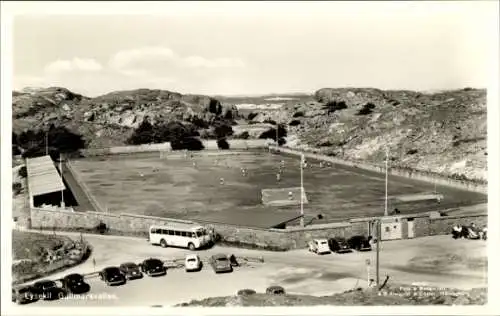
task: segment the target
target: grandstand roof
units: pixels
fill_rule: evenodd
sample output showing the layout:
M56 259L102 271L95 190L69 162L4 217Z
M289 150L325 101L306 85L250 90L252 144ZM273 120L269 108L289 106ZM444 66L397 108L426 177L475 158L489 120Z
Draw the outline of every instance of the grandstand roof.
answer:
M30 158L26 159L27 176L28 188L31 195L36 196L64 190L65 188L63 181L50 156L41 156L43 157Z

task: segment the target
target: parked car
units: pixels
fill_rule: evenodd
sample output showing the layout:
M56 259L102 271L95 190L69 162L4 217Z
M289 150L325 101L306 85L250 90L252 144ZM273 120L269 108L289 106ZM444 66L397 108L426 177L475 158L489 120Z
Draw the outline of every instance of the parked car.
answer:
M309 242L309 251L318 254L324 254L331 253L331 251L329 247L327 239L315 239Z
M372 249L370 242L371 238L372 237L366 237L362 235L356 235L348 239L348 242L349 248L354 249L358 251L371 251Z
M33 285L34 290L39 299L48 300L55 300L61 298L65 296L65 292L62 288L57 286L57 285L54 281L50 280L40 280L42 281L35 282Z
M274 285L275 286L269 286L266 290L266 294L277 295L284 295L285 293L285 289L283 287Z
M101 280L103 280L108 286L121 285L126 283L126 279L125 277L119 268L115 266L109 266L111 267L107 267L98 273Z
M227 272L231 272L233 271L233 267L231 265L229 258L224 254L216 254L212 256L211 256L209 260L210 263L215 273Z
M350 248L348 243L345 238L339 237L337 238L332 238L328 239L328 245L331 251L337 253L345 253L352 252L351 248Z
M16 287L12 288L12 302L19 304L25 304L34 302L38 301L39 297L35 289L31 286L19 286L21 287Z
M122 273L126 278L128 280L138 279L143 277L143 273L140 270L139 266L136 264L132 262L128 262L120 265L120 269Z
M150 258L145 260L139 265L141 269L141 271L145 273L149 276L161 276L166 274L166 268L161 260L152 258Z
M79 274L74 273L72 274L66 275L62 280L61 279L62 287L67 293L80 294L88 292L90 289L90 285L84 281L84 277L83 276Z
M202 263L198 255L194 254L187 254L185 260L185 268L186 272L195 271L200 271L202 268Z

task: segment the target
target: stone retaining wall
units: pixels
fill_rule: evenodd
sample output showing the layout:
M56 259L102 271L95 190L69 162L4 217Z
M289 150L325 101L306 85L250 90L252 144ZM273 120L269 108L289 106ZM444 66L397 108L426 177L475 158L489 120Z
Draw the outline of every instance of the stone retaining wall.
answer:
M308 242L313 238L348 237L355 235L369 235L369 222L374 220L374 218L352 220L348 222L312 225L304 228L298 227L292 227L285 229L263 229L220 224L216 223L202 222L197 223L214 229L221 236L223 243L275 250L286 250L306 247ZM105 223L109 230L109 234L125 235L147 237L150 225L165 225L176 222L193 223L189 221L182 221L174 219L126 214L114 214L95 212L74 212L62 210L52 210L33 208L31 212L32 228L37 229L48 229L92 232L101 222ZM487 215L450 216L435 218L420 214L419 217L414 217L415 237L420 237L433 235L450 234L452 225L459 224L468 225L473 222L480 227L487 225ZM402 222L406 224L406 218L412 216L402 216Z

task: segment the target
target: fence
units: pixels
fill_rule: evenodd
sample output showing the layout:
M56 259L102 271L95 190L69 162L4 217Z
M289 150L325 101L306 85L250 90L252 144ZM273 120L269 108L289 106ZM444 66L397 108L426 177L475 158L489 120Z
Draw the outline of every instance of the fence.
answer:
M125 146L121 146L106 148L99 148L85 149L80 152L85 156L98 156L122 154L133 153L158 152L159 151L173 151L169 142L163 143ZM227 140L230 149L267 149L269 145L269 141L264 139L254 139L250 140L234 139ZM202 140L205 150L218 150L219 148L216 140Z
M407 168L395 167L391 167L388 172L392 175L433 183L480 193L487 194L488 187L487 184L470 181L461 180L457 180L444 176L435 173ZM304 154L305 157L317 160L327 161L333 163L362 169L379 173L385 173L385 167L372 164L349 161L337 158L309 152L304 152L284 147L277 148L274 146L269 148L272 150L277 150L280 152L293 155L300 155Z

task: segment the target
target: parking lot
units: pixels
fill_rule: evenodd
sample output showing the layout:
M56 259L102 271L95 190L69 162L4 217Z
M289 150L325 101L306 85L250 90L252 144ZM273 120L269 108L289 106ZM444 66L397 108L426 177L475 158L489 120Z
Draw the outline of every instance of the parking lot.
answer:
M264 263L252 262L236 268L232 273L215 274L212 268L205 262L202 271L186 273L183 269L169 269L166 276L152 277L129 281L122 286L108 286L98 278L91 278L87 280L91 287L89 294L55 301L41 301L24 306L105 306L121 305L138 306L163 305L168 306L196 299L217 296L235 295L238 290L248 288L261 292L271 285L281 285L290 293L298 294L327 295L366 285L367 273L366 259L370 259L373 264L370 275L374 276L375 251L340 254L316 255L303 249L286 252L270 252L217 246L213 248L197 252L203 261L213 254L219 253L234 254L238 257L263 258ZM443 287L461 288L465 289L486 286L487 282L486 260L486 242L478 240L454 240L448 235L387 242L383 243L381 249L381 276L389 275L391 282L410 284L416 282ZM94 247L94 252L90 259L78 266L43 279L58 279L70 273L88 273L94 271L94 259L96 272L107 266L118 265L124 262L131 261L138 263L147 258L152 257L164 260L181 259L191 251L185 249L165 248L149 245L144 239L125 237L86 235L85 237ZM67 233L75 238L78 234Z

